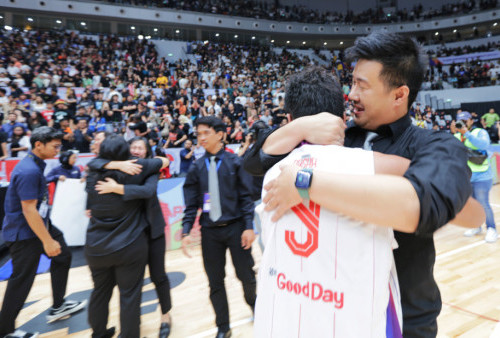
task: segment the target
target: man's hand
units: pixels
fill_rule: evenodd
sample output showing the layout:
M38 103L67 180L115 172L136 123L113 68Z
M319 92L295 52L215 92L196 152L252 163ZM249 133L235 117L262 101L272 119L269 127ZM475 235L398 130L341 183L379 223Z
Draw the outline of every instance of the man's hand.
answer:
M292 165L280 165L281 172L279 176L275 179L266 184L264 188L267 192L263 200L266 211L275 211L272 217L272 221L275 222L279 220L287 210L303 201L295 186L295 181L299 167Z
M243 249L246 250L250 249L252 244L255 239L255 233L253 229L248 229L244 231L243 232L241 236L241 244Z
M92 216L91 211L92 210L89 209L85 210L85 213L86 217L91 218Z
M345 131L346 126L343 119L330 113L322 112L322 113L297 119L301 121L301 131L303 134L303 139L312 144L327 145L336 145L343 146L344 143Z
M96 185L95 184L95 189L98 193L98 194L119 193L119 189L121 185L111 178L107 177L109 178L105 178L105 181L98 181Z
M43 243L44 250L47 255L47 256L51 257L58 256L61 252L61 248L60 243L51 238L50 239Z
M458 128L458 132L459 132L463 135L467 132L469 131L467 127L464 125L463 126L463 127L459 129Z
M66 178L64 175L60 175L62 176L59 176L58 180L62 182L63 182L67 179Z
M184 254L186 256L190 258L192 258L192 257L187 248L191 243L191 239L190 235L186 235L188 236L183 237L181 241L181 247Z
M136 160L127 160L129 161L124 161L118 162L118 170L130 175L136 175L142 172L142 165L135 163L138 161Z

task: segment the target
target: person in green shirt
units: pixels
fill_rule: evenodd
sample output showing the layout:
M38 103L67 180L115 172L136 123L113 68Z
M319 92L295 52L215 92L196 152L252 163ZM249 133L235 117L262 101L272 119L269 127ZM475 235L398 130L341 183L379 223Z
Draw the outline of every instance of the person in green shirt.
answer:
M484 114L481 119L481 122L484 128L487 130L491 140L493 144L494 143L499 141L499 135L498 137L499 131L497 125L497 123L500 119L499 115L495 113L495 109L491 108L488 113Z
M498 114L496 114L494 109L492 108L491 108L488 113L484 114L481 119L485 128L490 128L498 121L500 121L500 118Z

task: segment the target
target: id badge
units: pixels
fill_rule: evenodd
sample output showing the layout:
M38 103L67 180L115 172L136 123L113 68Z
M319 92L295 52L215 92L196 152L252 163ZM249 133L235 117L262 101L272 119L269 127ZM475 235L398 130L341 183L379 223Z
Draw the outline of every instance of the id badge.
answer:
M204 195L203 204L203 212L210 212L210 195L209 193L205 193Z
M39 210L38 210L41 217L44 219L46 218L49 208L48 203L44 200L40 205Z

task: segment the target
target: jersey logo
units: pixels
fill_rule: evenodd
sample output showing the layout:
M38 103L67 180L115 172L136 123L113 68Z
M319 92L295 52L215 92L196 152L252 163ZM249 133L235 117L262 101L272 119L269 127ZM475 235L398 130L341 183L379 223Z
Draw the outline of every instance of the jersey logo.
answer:
M320 206L310 200L308 209L303 203L295 206L291 209L305 225L307 230L307 240L303 243L298 243L295 237L295 231L285 230L285 242L294 254L303 257L309 257L313 252L317 250L318 245Z

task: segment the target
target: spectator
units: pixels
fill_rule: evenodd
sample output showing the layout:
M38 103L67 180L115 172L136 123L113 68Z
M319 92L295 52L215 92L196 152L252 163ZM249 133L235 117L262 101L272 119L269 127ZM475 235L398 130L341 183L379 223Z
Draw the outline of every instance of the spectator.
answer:
M72 145L74 150L75 149L82 153L90 153L90 144L92 141L92 132L89 131L87 123L85 119L79 119L75 129L73 135L74 140Z
M8 136L10 138L12 137L14 128L19 126L26 130L26 128L25 124L18 122L17 122L19 118L20 112L21 114L20 110L17 109L9 113L8 118L8 122L3 125L3 130Z
M30 138L26 135L26 131L20 126L14 127L10 148L11 157L24 158L28 153L31 149Z
M495 111L492 107L488 112L482 116L481 121L483 127L487 130L490 137L493 142L498 142L498 130L496 126L496 122L500 120L500 119L499 115L495 113Z
M77 158L77 154L71 151L68 151L61 153L59 157L59 162L62 164L52 169L46 177L48 183L60 181L64 181L68 178L81 179L81 172L78 166L75 165Z
M184 149L181 150L180 155L181 160L180 167L180 172L179 176L181 177L185 177L191 165L194 161L195 160L194 155L195 146L194 148L192 142L192 141L188 139L184 143Z

